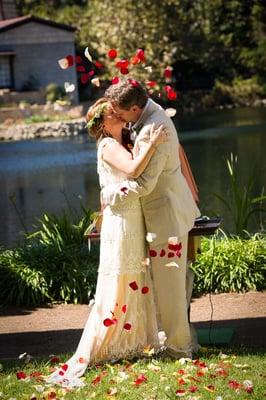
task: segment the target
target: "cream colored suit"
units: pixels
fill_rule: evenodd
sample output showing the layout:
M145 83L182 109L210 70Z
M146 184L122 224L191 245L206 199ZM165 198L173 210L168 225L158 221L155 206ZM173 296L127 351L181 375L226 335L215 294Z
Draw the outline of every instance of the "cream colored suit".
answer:
M114 212L123 204L130 203L140 196L147 232L155 233L156 237L150 245L156 256L151 258L152 264L152 273L157 303L158 320L159 326L165 333L167 338L165 343L169 354L177 357L190 355L193 349L187 314L186 283L187 238L196 218L200 213L185 179L181 172L180 162L177 149L179 144L176 130L173 123L162 108L153 101L149 99L139 119L133 127L139 131L134 148L136 153L140 152L149 136L150 128L152 123L164 125L170 135L169 141L159 145L149 164L141 176L137 179L124 181L122 185L109 185L102 190L102 198L104 203L111 206ZM168 251L168 238L177 236L182 243L182 258L167 258ZM176 261L180 268L164 266L170 261ZM166 251L166 256L160 256L162 248Z

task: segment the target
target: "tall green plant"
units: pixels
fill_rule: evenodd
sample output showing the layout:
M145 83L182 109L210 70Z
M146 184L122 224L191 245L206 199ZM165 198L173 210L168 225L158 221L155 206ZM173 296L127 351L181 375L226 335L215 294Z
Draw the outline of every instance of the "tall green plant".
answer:
M226 159L227 170L229 179L230 197L226 198L216 193L213 194L227 207L234 223L235 231L237 235L245 236L248 229L248 225L252 216L259 213L265 212L266 210L260 206L266 201L266 196L262 194L258 196L253 197L254 177L254 172L250 174L247 185L242 184L239 177L237 169L238 157L231 153L230 159Z

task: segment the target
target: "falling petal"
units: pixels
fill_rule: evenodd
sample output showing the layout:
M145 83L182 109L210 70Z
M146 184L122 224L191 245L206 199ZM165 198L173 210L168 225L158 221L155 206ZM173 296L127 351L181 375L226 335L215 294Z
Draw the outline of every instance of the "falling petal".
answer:
M169 117L170 117L170 118L175 116L176 114L176 109L172 108L168 108L165 110L165 114Z
M183 389L177 389L175 393L177 397L178 395L178 397L185 396L186 395L186 391Z
M76 64L81 64L83 61L81 57L80 56L76 56L75 58Z
M22 359L28 354L26 352L21 354L17 357L20 359Z
M147 294L149 291L149 287L145 286L141 289L142 294Z
M88 48L87 46L84 52L85 57L91 62L92 62L92 57L90 53L89 52Z
M175 255L173 252L168 252L168 258L173 258Z
M152 70L152 66L145 66L144 69L145 69L150 73L152 73L153 69Z
M130 72L129 71L128 68L125 68L124 67L120 68L120 70L121 74L126 75Z
M89 77L87 73L83 73L85 74L82 74L80 79L82 84L86 84L88 82L89 78Z
M168 66L167 66L164 71L164 74L165 78L171 78L172 76L172 67Z
M65 82L64 84L64 88L66 93L70 93L74 92L75 88L75 85L73 84L68 83L70 82Z
M69 66L68 60L65 58L61 58L63 59L59 59L58 62L59 66L63 69L67 69Z
M100 62L97 60L94 62L94 64L96 67L96 68L100 69L104 67L104 65Z
M148 81L147 80L146 85L151 88L156 86L157 84L157 82L155 81Z
M91 83L95 85L96 87L100 87L100 79L98 78L93 78L91 81Z
M142 383L147 381L147 379L145 375L144 374L140 374L134 382L134 384L138 386L138 385L142 384Z
M146 238L147 242L151 243L155 238L156 240L157 235L154 233L148 232L146 236Z
M170 262L164 265L167 267L173 267L180 268L180 266L175 262Z
M150 257L156 257L157 256L157 252L154 250L150 249L149 252Z
M159 255L161 256L159 257L164 257L166 253L167 252L163 249L161 250Z
M127 305L126 304L122 306L122 312L125 313L126 313L127 309Z
M177 98L177 94L175 90L172 89L168 91L167 94L167 98L172 101L176 100Z
M117 57L117 50L115 49L110 49L107 54L109 58L113 59Z
M129 283L129 285L131 288L131 289L135 291L138 290L138 286L136 282L137 281L132 281L134 282Z
M125 330L131 330L132 325L129 323L125 323L123 327L124 327Z
M119 77L116 76L112 78L112 84L116 84L119 83Z
M173 244L174 245L178 243L178 237L176 236L174 237L169 237L168 240L168 244Z

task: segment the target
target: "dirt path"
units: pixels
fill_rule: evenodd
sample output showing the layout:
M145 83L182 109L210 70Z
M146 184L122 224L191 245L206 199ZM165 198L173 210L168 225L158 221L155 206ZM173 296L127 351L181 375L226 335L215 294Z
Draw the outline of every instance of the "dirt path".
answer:
M59 305L34 308L23 308L7 307L0 310L0 358L13 358L24 352L31 354L35 356L54 354L62 352L72 352L78 343L81 333L91 309L86 305ZM211 299L213 306L213 327L233 327L235 331L232 343L238 345L243 345L254 349L265 347L266 343L265 333L266 323L266 292L250 292L245 294L228 294L212 295ZM211 307L209 295L193 300L191 306L191 320L197 328L208 327L211 316Z

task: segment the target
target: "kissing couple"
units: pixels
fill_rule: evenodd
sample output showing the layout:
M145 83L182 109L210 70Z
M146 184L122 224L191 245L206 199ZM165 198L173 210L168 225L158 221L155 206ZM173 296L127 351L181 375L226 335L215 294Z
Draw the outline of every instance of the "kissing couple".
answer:
M197 344L193 330L188 321L188 309L190 298L187 292L187 252L188 234L200 213L187 182L182 172L178 149L179 141L175 126L162 107L150 98L141 83L130 79L121 79L118 83L110 86L106 91L104 97L99 99L88 109L87 118L89 132L97 141L97 167L101 189L101 199L103 211L103 219L101 229L100 258L95 299L75 354L63 365L57 368L45 381L52 384L57 383L64 387L75 387L84 386L83 376L87 367L120 360L142 357L148 349L174 359L185 357L192 358L192 352L197 351ZM124 134L129 123L134 145L130 147L126 143Z

